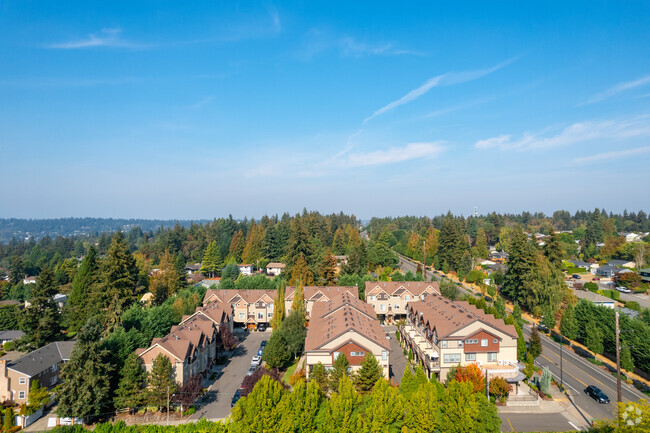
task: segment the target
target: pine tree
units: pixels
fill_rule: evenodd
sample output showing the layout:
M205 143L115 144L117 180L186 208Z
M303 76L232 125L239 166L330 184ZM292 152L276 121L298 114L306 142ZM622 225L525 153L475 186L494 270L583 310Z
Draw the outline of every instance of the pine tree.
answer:
M585 325L585 334L584 342L588 349L597 354L602 354L604 349L603 342L603 333L593 320Z
M262 359L270 368L282 368L288 364L292 354L289 352L287 342L280 330L274 330L263 352Z
M97 253L95 247L91 245L87 253L83 259L72 283L72 290L68 301L64 309L69 330L76 332L84 325L87 319L88 304L92 291L92 287L97 281L98 272L99 266L97 260Z
M383 378L383 371L376 358L371 352L367 352L361 363L361 367L357 372L354 378L354 383L357 391L363 394L370 392L373 388L379 379Z
M559 239L558 235L553 231L550 236L545 240L544 253L547 258L552 265L559 269L561 268L562 263L562 259L564 255Z
M271 225L265 232L264 237L262 248L262 256L271 261L279 260L282 254L282 246L280 241L278 232L275 226Z
M310 270L304 256L301 254L295 262L295 264L292 269L291 277L289 283L293 285L301 284L309 286L314 284L313 275Z
M394 431L401 431L404 421L404 398L399 392L398 388L390 386L387 380L378 380L372 390L369 396L369 403L366 407L362 418L363 426L363 430L369 432L382 432L390 429Z
M279 330L284 319L285 313L285 285L283 282L278 289L274 303L273 316L271 322L271 326L274 331Z
M329 389L329 380L327 371L322 363L319 362L315 365L314 365L310 374L310 381L316 382L319 386L321 390L325 392Z
M323 399L323 393L315 381L307 383L303 380L299 380L293 387L293 391L286 394L279 405L279 412L283 415L278 427L279 432L292 432L296 433L317 431L317 418Z
M629 372L634 372L634 366L635 368L634 360L631 353L629 346L625 346L621 349L620 356L621 368Z
M220 255L219 249L216 241L212 241L208 246L205 251L202 262L200 270L201 274L206 275L212 278L219 273L223 264L223 261Z
M286 269L287 273L291 273L293 281L294 266L297 266L299 261L304 261L306 263L299 265L307 269L308 269L307 259L313 256L312 244L310 241L309 234L305 228L301 218L297 217L291 223L291 234L287 248L287 263ZM312 284L303 280L303 284L308 285ZM303 269L301 273L305 272Z
M483 392L474 393L470 384L451 381L447 386L439 405L442 411L440 431L445 432L467 431L468 432L499 432L501 423L496 406L488 401Z
M342 228L338 227L334 235L332 246L332 253L336 255L341 255L345 254L346 246L345 234Z
M135 408L141 405L144 401L145 394L143 389L146 381L146 373L139 358L135 352L132 352L126 360L125 364L121 371L121 377L114 401L115 407L118 409L128 408L131 412Z
M53 271L48 267L44 267L38 277L35 289L33 289L30 301L31 305L24 310L22 314L22 328L26 333L26 340L30 346L37 348L56 340L60 334L60 317L58 308L53 299L57 292L57 288L54 279Z
M253 264L262 257L262 250L264 239L264 228L254 223L253 223L248 233L244 249L242 255L242 262L249 264Z
M103 330L99 322L91 318L80 331L69 361L65 363L61 371L62 384L58 396L59 401L57 412L59 416L66 417L72 416L86 418L90 416L96 416L106 411L106 403L111 401L111 375L113 368L109 361L110 354L108 350L104 348L100 340Z
M323 258L323 263L321 273L321 278L325 280L325 285L332 286L336 284L336 279L337 267L336 258L327 251Z
M463 254L467 249L467 242L461 231L459 225L450 213L444 219L442 228L439 235L439 240L438 253L442 262L447 264L451 270L460 270Z
M357 394L350 379L345 375L343 375L335 388L337 392L333 393L323 410L323 420L319 430L324 433L356 433L363 430L359 417L359 406L362 398Z
M569 303L562 316L560 324L560 331L563 336L570 340L576 340L578 332L577 324L575 316L575 309L572 303Z
M244 236L242 230L238 230L233 236L230 244L229 253L229 257L237 263L241 263L242 257L243 252L245 247L245 241Z
M344 353L339 353L339 354L334 361L333 368L329 371L330 381L330 389L338 389L340 380L344 377L348 377L349 373L348 374L349 361Z
M533 359L535 359L542 354L542 348L541 339L538 331L536 326L533 325L531 335L529 341L528 353L532 355Z
M478 257L485 259L487 258L489 254L488 249L486 233L484 228L480 227L477 232L475 243L475 250Z
M170 359L160 353L154 360L152 365L152 369L148 376L148 399L149 403L159 408L159 409L166 405L168 395L173 394L176 390L176 384L172 377L173 370Z

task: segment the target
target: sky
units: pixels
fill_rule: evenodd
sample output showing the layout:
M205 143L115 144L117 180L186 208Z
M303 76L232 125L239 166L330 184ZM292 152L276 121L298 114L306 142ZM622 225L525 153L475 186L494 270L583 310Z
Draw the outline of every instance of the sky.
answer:
M178 219L209 219L230 214L238 218L311 210L352 213L365 220L374 216L461 214L503 212L571 210L601 208L611 211L650 209L647 194L650 183L650 2L556 1L289 2L67 1L0 1L0 217L43 218L76 216Z

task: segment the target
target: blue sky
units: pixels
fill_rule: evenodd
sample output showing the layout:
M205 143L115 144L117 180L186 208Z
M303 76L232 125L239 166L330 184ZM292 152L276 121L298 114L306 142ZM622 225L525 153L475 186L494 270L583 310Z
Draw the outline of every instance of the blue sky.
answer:
M325 212L344 210L364 218L389 215L434 215L449 210L467 215L477 206L480 213L568 209L648 210L647 189L650 182L650 8L649 2L591 1L461 2L186 2L0 1L0 217L88 216L163 218L210 218L231 213L236 217L300 211L304 207Z

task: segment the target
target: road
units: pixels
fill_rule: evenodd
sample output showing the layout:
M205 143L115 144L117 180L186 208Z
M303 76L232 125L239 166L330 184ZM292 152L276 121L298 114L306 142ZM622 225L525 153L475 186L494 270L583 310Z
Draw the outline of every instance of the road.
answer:
M404 273L410 270L414 274L416 274L417 268L417 263L411 261L402 256L398 255L399 259L398 265ZM437 282L438 279L432 271L428 270L427 273L427 281L432 281L434 277Z
M205 418L209 420L215 420L224 418L230 414L232 397L241 384L249 368L252 357L256 355L262 341L270 339L270 331L268 332L254 332L244 335L237 333L238 337L243 340L236 349L229 362L223 370L221 375L208 390L196 412L191 418L192 421L196 421L201 418Z
M582 412L585 419L594 419L615 418L616 400L617 396L616 389L616 378L564 347L562 358L563 381L568 390L569 400L574 405ZM560 345L549 338L545 335L540 333L543 348L542 355L536 359L536 364L541 367L547 366L558 383L560 382ZM595 385L608 395L612 403L608 404L599 404L585 394L584 389L589 385ZM622 383L622 394L624 401L635 401L646 396L626 383ZM529 338L531 329L528 325L524 330L524 334Z
M573 431L580 430L575 425L570 423L565 417L559 414L511 413L498 413L502 421L501 428L501 432L528 432L547 431L558 432Z
M390 354L389 361L390 369L389 376L392 381L397 384L400 384L407 364L407 359L395 335L398 327L389 325L383 327L384 331L390 338Z

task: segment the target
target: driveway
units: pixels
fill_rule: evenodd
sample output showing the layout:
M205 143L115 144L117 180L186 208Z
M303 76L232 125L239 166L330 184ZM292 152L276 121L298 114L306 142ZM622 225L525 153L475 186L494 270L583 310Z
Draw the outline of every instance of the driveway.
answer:
M390 337L390 353L389 360L390 370L389 375L391 380L396 384L400 384L405 368L407 364L407 360L396 338L395 333L397 329L395 326L383 326L384 330Z
M242 341L235 350L233 355L219 377L208 389L208 391L201 401L197 406L197 411L191 418L192 422L204 417L205 419L212 420L222 419L230 415L232 397L240 386L249 368L252 357L256 355L262 341L270 339L271 331L266 332L254 332L247 334L235 333Z

